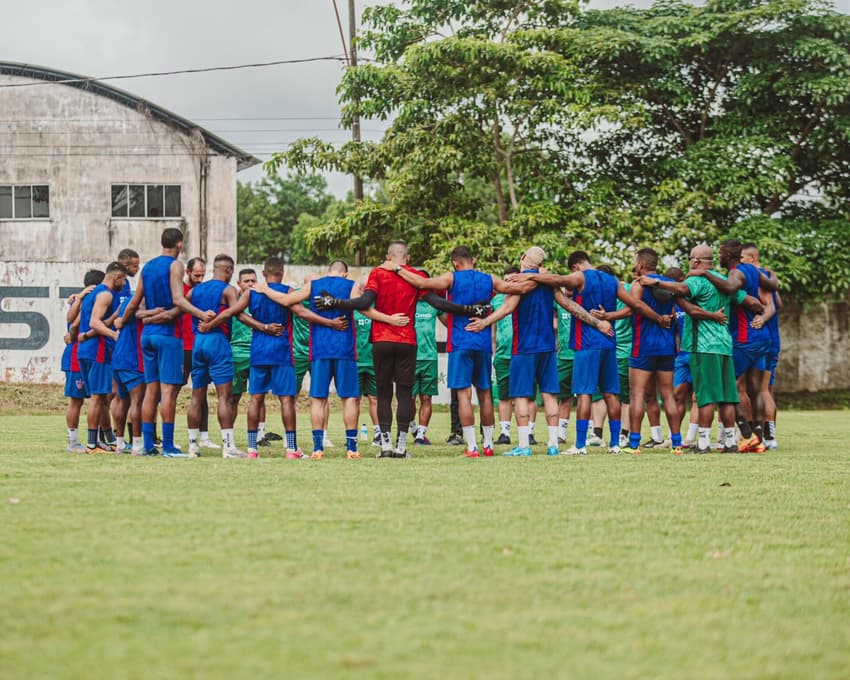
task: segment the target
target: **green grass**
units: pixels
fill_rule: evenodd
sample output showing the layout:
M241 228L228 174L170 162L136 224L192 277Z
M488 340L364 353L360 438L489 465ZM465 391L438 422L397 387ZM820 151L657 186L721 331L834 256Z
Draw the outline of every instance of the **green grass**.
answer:
M413 460L238 461L209 458L182 461L65 455L62 417L0 416L6 446L0 454L0 676L9 677L377 677L512 677L846 678L850 664L850 464L845 412L784 414L780 424L781 449L768 455L680 457L651 452L635 458L594 454L578 459L456 459L459 449L435 446ZM433 440L445 439L447 414L437 413ZM308 424L301 422L301 444L309 443Z

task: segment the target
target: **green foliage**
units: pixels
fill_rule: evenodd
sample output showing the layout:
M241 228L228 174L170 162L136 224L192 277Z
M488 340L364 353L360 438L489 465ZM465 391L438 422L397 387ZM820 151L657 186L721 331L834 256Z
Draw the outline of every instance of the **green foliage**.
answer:
M841 297L849 288L850 255L845 247L800 266L797 250L822 229L838 244L850 225L850 18L821 0L711 0L698 6L678 0L660 0L647 10L628 7L581 12L576 3L540 0L512 1L411 0L402 6L376 6L366 10L360 44L377 55L374 62L346 71L338 88L346 124L356 116L393 121L381 142L335 146L307 139L274 158L270 166L357 172L384 183L384 196L331 225L308 230L314 246L355 247L381 251L390 234L405 236L423 262L445 262L452 246L462 241L477 249L480 261L496 269L514 260L516 251L533 242L545 247L554 266L577 246L624 271L637 247L647 245L678 259L697 243L761 229L765 262L774 264L797 298Z

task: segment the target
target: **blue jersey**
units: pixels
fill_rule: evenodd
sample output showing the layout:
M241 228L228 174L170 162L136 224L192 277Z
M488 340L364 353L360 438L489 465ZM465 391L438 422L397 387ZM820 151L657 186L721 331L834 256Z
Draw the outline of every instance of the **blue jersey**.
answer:
M672 325L668 330L637 312L633 316L633 326L632 357L672 356L676 354L675 343L675 329ZM641 300L661 316L673 314L674 302L672 298L663 301L658 299L653 288L644 287ZM648 274L650 278L672 282L672 279L656 274Z
M119 337L115 344L112 362L113 370L129 370L143 372L143 355L141 347L141 335L143 324L139 323L134 314L126 322L119 333ZM119 307L119 316L123 314L131 298L122 299L122 301Z
M770 341L770 351L773 356L778 356L781 350L781 342L779 326L779 301L777 292L772 292L772 298L775 310L774 316L766 322L765 326L768 330ZM771 272L761 267L759 271L769 278Z
M734 346L760 351L767 351L770 340L769 332L766 326L756 330L750 325L756 314L733 301L729 318L728 325L732 338ZM744 292L748 295L759 299L759 271L754 265L740 263L735 268L743 274L745 278Z
M547 286L539 286L531 291L521 296L519 303L513 314L513 341L512 354L532 354L546 352L555 352L556 346L553 320L554 316L554 290ZM527 269L522 273L536 273L539 269Z
M348 328L344 331L337 330L317 324L310 324L309 356L310 360L317 359L356 359L356 330L352 311L334 310L317 310L311 298L315 295L326 292L332 296L341 299L349 299L355 282L339 276L327 276L311 282L310 287L311 292L310 309L320 316L330 319L336 318L344 314L348 320Z
M599 309L600 305L607 311L615 311L617 305L619 281L612 275L593 269L584 270L585 283L581 291L574 292L574 300L586 310ZM616 329L614 337L609 337L575 317L572 324L570 338L570 345L574 350L593 349L616 349Z
M489 302L493 295L493 289L492 276L476 270L460 270L453 273L453 283L448 292L448 300L458 305L467 305L483 302ZM467 316L449 314L447 321L448 334L447 351L464 350L492 351L492 332L490 326L480 333L474 333L466 330L466 325L472 320Z
M174 305L171 291L170 276L171 265L176 259L170 256L162 255L147 262L142 269L141 274L144 291L145 306L149 310L162 307L165 311L172 309ZM152 323L144 325L142 336L165 335L182 338L182 329L181 318L179 314L176 319L168 322L156 324Z
M79 335L81 336L91 329L91 317L96 298L102 293L109 293L112 300L100 320L105 320L116 311L118 299L107 285L101 283L88 295L84 298L81 305ZM99 334L79 343L78 358L94 361L98 363L110 363L112 359L114 341L110 338Z
M229 283L215 278L195 286L192 290L192 304L202 311L213 311L217 315L227 307L223 300L224 291L229 287ZM222 334L229 339L231 326L231 322L228 320L211 331L209 335ZM195 334L199 333L198 328L200 321L197 317L192 316L192 329Z
M283 325L283 333L279 336L273 336L254 329L252 336L250 361L252 366L293 366L292 343L292 315L288 308L277 303L262 294L251 291L249 302L249 310L252 317L257 321L264 324L278 323ZM290 287L281 283L268 283L269 288L282 293L290 292Z

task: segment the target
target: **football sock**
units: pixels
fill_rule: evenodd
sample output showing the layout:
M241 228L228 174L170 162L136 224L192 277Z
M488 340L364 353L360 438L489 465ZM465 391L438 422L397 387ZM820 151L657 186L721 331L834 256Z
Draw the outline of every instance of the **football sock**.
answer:
M753 433L750 424L745 418L741 417L736 419L737 424L740 431L743 439L747 439L751 438Z
M603 428L601 427L592 427L594 436L600 439L602 439L603 435Z
M559 426L548 426L548 432L549 436L547 446L550 447L554 446L557 447L558 443L559 430Z
M467 444L467 448L470 450L476 449L476 443L475 426L462 427L463 432L463 436Z
M640 433L639 432L635 433L630 433L629 438L629 447L633 449L638 449L640 446Z
M521 448L529 448L529 441L530 429L527 425L525 426L518 426L518 446Z
M132 436L132 447L133 451L138 451L142 450L143 446L143 437L138 437Z
M764 441L763 432L763 426L761 422L758 423L753 423L751 424L754 435L758 437L759 441Z
M247 430L248 448L250 450L257 450L258 430Z
M717 427L717 440L718 442L722 441L724 436L725 428L722 422L718 420Z
M207 431L200 431L200 441L201 443L205 443L210 442L209 432Z
M78 432L76 428L67 428L68 435L69 445L72 446L79 443Z
M695 441L697 436L698 430L698 425L694 423L690 423L688 428L687 437L687 441L691 442Z
M661 425L658 426L651 426L651 436L654 441L659 442L663 441L663 437Z
M698 447L701 449L706 449L710 447L711 429L710 427L704 428L699 426L698 431L699 432Z
M590 425L590 421L585 419L576 419L576 440L575 447L579 449L586 447L587 433Z
M724 433L723 440L725 447L732 447L736 445L735 436L736 432L734 427L729 428L724 428Z
M408 434L405 430L398 433L396 450L399 452L406 452L406 443Z
M121 436L116 436L115 445L118 452L122 451L126 448L126 444L123 435Z
M142 428L143 444L145 451L154 448L155 434L155 423L142 422Z
M673 448L682 446L682 440L681 433L671 433L671 444Z
M199 429L194 429L190 428L188 431L189 444L197 443L199 436Z
M221 429L222 440L222 444L225 449L231 449L235 448L234 435L234 431L232 427L227 429Z
M98 429L87 429L87 442L88 448L92 449L96 447L97 441Z
M354 429L345 429L346 445L347 451L356 452L357 450L357 432L356 428Z
M320 429L312 429L313 447L313 451L319 451L323 450L324 431Z
M381 433L380 425L373 425L373 429L374 437L379 437Z
M422 439L426 438L428 427L425 425L418 425L416 429L416 436L415 434L416 439Z
M609 446L614 447L619 445L619 438L621 427L621 420L609 420L609 431L610 437Z
M266 424L265 421L258 423L258 429L257 431L258 441L263 440L265 437L265 428Z
M776 439L776 426L775 421L765 421L765 427L764 431L766 439L772 441Z
M286 448L295 451L299 447L297 446L296 431L294 430L286 430L285 433Z
M567 431L569 424L569 419L559 418L558 431L558 437L561 439L566 439Z
M166 450L174 448L174 430L175 426L174 422L162 422L162 436L163 446Z
M408 433L414 436L417 432L417 424L414 420L409 423L408 429Z
M499 421L500 433L510 437L511 425L511 421Z
M482 427L483 441L483 448L492 448L493 444L493 440L495 427L492 425Z

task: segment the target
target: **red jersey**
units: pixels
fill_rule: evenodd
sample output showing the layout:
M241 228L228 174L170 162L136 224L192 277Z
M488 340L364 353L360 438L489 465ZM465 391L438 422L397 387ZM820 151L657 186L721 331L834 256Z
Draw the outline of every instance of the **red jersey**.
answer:
M374 320L371 329L371 342L393 342L412 345L417 345L414 320L417 300L427 291L421 291L408 283L393 271L379 267L372 270L369 276L365 289L376 292L375 309L388 315L400 313L405 314L412 321L406 326L395 326ZM405 264L404 269L424 278L423 273Z
M190 351L193 349L194 341L194 334L192 326L193 315L184 313L181 317L183 344L183 348ZM183 293L185 297L192 288L184 282L183 285Z

